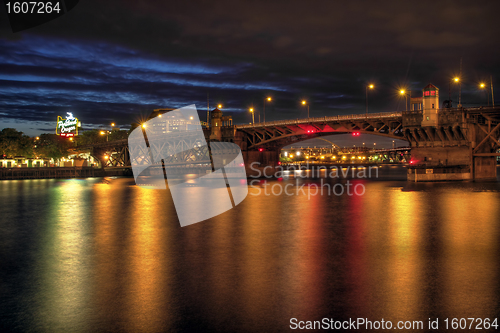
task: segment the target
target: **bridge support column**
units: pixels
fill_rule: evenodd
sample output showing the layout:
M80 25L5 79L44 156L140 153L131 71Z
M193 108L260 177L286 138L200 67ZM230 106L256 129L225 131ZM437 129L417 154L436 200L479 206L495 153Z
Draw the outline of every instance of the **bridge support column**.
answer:
M492 128L491 122L486 125L474 124L471 128L470 136L471 138L471 158L473 170L473 180L496 180L497 176L497 165L496 156L480 156L483 155L495 153L498 148L498 139L499 132L498 130L499 126Z
M408 169L408 180L417 182L426 181L468 180L472 180L471 167L471 151L468 146L457 147L426 147L412 148L411 153L411 160L413 164Z
M253 151L242 151L242 153L245 163L246 172L248 177L252 177L263 176L264 169L266 168L266 175L275 174L275 169L279 164L279 151L265 150L261 152L251 150Z
M458 131L451 128L447 129L450 133L449 140L440 143L420 141L415 142L416 147L412 147L411 153L412 157L412 164L408 169L408 180L413 181L430 181L463 180L485 181L497 179L497 172L496 151L499 147L498 138L500 129L500 125L494 127L488 124L467 123L469 124L462 124L462 131L460 133L466 133L461 138Z

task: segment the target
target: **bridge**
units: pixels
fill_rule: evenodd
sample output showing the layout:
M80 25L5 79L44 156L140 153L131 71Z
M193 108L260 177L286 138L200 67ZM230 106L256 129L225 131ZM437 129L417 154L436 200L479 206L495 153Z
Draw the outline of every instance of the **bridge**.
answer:
M500 132L500 107L480 107L478 108L463 108L435 109L431 115L425 110L413 111L331 116L289 120L283 120L252 124L236 125L223 121L222 112L216 109L211 112L212 126L204 130L206 140L212 142L232 142L238 145L242 151L246 164L257 162L264 166L278 166L280 150L287 145L318 137L356 132L375 135L407 141L411 150L413 164L409 171L409 179L414 180L416 175L424 173L428 176L417 176L420 180L461 179L496 179L496 156L500 156L498 152ZM87 149L107 168L121 168L130 166L130 162L127 139L78 148ZM208 163L210 156L207 148L184 138L182 143L186 148L184 154L178 154L165 163L171 166L187 166L199 163ZM151 149L158 151L172 148L153 144ZM226 126L213 126L218 123ZM453 176L441 176L446 173Z
M249 149L253 149L260 146L274 147L279 146L283 147L291 143L320 136L350 133L355 132L366 133L398 139L404 139L402 118L403 120L403 112L389 112L387 113L378 113L366 115L348 115L330 116L292 120L285 120L245 125L235 125L236 130L244 133L245 139L244 144Z

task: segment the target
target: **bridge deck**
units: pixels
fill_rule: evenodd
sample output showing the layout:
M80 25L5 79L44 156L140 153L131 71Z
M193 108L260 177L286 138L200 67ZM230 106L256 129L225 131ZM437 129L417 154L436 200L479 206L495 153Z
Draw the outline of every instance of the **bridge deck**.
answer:
M286 125L305 124L313 122L337 121L354 120L372 120L386 118L398 118L402 117L403 112L384 112L382 113L369 113L368 116L366 114L348 115L327 116L323 117L315 117L305 118L293 120L282 120L242 125L235 125L236 128L243 128L262 127L273 126Z

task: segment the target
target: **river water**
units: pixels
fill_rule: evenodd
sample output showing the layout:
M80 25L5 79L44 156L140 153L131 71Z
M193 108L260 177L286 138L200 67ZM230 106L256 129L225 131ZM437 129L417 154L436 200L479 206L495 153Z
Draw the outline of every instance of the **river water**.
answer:
M445 319L462 318L500 318L500 182L407 183L401 167L384 167L377 179L350 179L363 195L312 195L312 184L321 184L321 179L269 179L252 183L247 198L237 207L209 220L181 228L169 191L139 188L131 178L101 178L58 180L0 181L0 331L65 332L117 331L124 332L290 332L293 321L350 320L362 318L372 321L423 321L424 328L407 331L428 331L428 321L439 318L439 331L444 331ZM290 190L291 195L267 193L287 184L293 189L305 184L300 191ZM334 183L346 184L346 180L328 180Z

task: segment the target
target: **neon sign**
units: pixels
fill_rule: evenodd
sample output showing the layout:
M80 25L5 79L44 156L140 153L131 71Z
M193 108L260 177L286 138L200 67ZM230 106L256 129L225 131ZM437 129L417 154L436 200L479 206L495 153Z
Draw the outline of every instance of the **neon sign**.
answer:
M75 118L71 112L67 112L67 117L65 118L60 117L62 116L58 116L57 120L56 133L57 134L63 137L73 137L77 135L78 135L78 128L81 127L81 122L76 118Z

